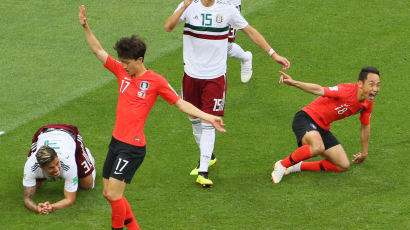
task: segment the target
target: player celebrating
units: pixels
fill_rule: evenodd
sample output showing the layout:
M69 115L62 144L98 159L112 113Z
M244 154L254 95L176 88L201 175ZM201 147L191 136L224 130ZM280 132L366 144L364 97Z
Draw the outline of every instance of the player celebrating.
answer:
M183 36L183 48L184 74L182 86L182 92L183 98L191 103L205 112L220 116L224 115L226 92L226 84L227 54L229 27L242 30L252 41L264 50L277 62L282 65L285 70L291 65L287 59L278 55L265 40L262 35L247 22L233 5L229 4L225 1L205 0L183 0L179 5L173 14L167 20L164 27L167 32L171 32L180 22L185 21ZM213 152L215 140L215 129L207 122L195 116L190 116L194 136L200 149L200 162L199 167L191 171L191 175L198 175L196 182L203 187L213 186L213 182L208 177L208 167L210 163Z
M30 210L42 214L46 214L51 212L74 204L78 187L82 189L90 189L94 188L95 178L96 172L94 166L94 160L89 150L85 147L77 127L65 124L51 124L42 127L33 135L32 143L24 169L24 176L23 180L24 192L24 205ZM52 204L48 201L36 204L33 199L36 189L40 187L43 180L56 181L54 180L65 179L64 192L64 199Z
M292 126L294 132L296 136L299 148L290 155L284 159L275 163L272 178L272 183L279 183L284 175L296 172L305 171L345 171L349 169L350 165L348 158L342 146L329 130L332 122L355 114L360 113L361 129L360 137L362 146L362 151L354 155L353 163L360 163L364 161L368 154L368 146L370 135L370 118L373 106L373 101L380 89L380 75L378 70L373 67L363 67L359 75L358 82L355 84L348 83L342 84L332 87L325 87L315 84L302 82L294 80L288 75L282 72L279 83L283 83L297 87L307 92L320 96L309 105L305 107L295 115ZM303 160L311 158L320 154L324 159L319 161L309 162L303 162Z
M117 61L104 50L97 39L93 34L87 23L85 15L85 7L82 5L79 10L79 20L84 29L86 39L91 49L96 56L104 65L108 69L117 77L119 92L115 125L112 140L110 144L103 170L103 181L104 187L103 194L110 204L112 209L112 229L122 229L125 223L128 229L139 229L139 228L128 202L123 195L126 185L130 183L133 176L145 157L146 151L146 142L143 130L145 122L150 111L155 102L158 95L165 99L169 104L173 104L183 112L193 116L200 117L216 127L220 131L225 132L224 125L221 118L202 112L191 104L181 99L172 88L164 77L146 68L143 62L146 49L145 42L134 35L130 37L121 38L115 45L120 62Z
M249 51L244 51L241 46L240 46L236 43L235 42L237 30L233 28L230 25L229 29L228 40L228 57L230 57L238 59L241 61L241 81L242 83L246 83L251 79L253 71L252 68L252 53ZM240 13L242 8L241 5L241 0L229 0L230 4L231 3Z

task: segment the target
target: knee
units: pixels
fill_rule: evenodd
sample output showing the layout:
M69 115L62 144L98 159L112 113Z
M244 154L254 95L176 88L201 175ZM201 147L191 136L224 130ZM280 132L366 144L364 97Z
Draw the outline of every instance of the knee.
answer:
M348 162L344 162L338 165L339 168L342 172L347 171L350 169L350 162L346 161Z
M325 148L323 143L317 143L310 145L310 147L311 155L314 156L321 154L325 151Z
M113 194L110 192L106 190L103 190L103 197L108 200L113 200Z

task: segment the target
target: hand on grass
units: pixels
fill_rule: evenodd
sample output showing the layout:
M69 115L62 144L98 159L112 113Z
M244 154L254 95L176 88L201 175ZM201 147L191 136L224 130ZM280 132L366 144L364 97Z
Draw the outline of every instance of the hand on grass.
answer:
M368 154L363 154L360 152L358 153L353 155L354 159L351 161L354 163L360 164L361 163L366 159L367 155Z

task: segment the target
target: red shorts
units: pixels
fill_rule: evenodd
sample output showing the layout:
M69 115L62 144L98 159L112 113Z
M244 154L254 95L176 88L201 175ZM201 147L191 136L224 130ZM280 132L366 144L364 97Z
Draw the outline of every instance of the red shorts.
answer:
M229 27L228 38L228 42L231 43L235 42L235 41L237 30L231 27ZM241 11L241 5L235 7L239 10L240 13Z
M220 116L224 116L224 110L226 94L226 75L223 75L217 78L213 79L199 79L193 78L184 73L183 81L182 86L182 97L184 100L189 102L201 110L207 113Z

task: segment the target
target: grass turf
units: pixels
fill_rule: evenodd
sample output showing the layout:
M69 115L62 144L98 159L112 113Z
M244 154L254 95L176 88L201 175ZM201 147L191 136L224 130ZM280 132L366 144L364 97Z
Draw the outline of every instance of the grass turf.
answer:
M407 108L409 57L409 3L405 1L296 1L273 1L244 2L244 13L250 24L259 30L276 50L292 62L289 72L294 78L328 86L343 82L355 82L362 65L374 65L380 69L382 77L381 93L376 98L373 115L369 158L361 165L352 165L351 170L344 173L303 173L286 176L280 184L273 184L269 181L273 163L293 151L297 147L290 126L294 113L315 98L294 88L277 84L279 67L240 32L237 41L245 49L254 52L254 77L249 84L241 84L239 78L239 61L228 60L228 94L225 120L229 133L218 133L215 152L220 162L209 172L216 186L211 189L200 189L188 174L195 165L199 155L186 117L160 98L148 118L145 130L148 142L146 159L125 192L142 229L409 229L409 172L406 161L410 147ZM1 8L6 32L0 44L5 48L11 44L16 49L4 49L0 67L5 77L1 77L1 122L7 134L0 136L0 158L4 165L0 170L4 178L0 184L1 226L6 229L110 229L110 207L102 196L101 171L114 123L117 94L116 85L111 74L102 67L88 49L81 28L77 22L77 6L83 3L57 1L52 3L12 1L6 1ZM22 170L33 132L42 125L57 122L71 123L78 126L97 163L97 188L91 191L80 191L75 205L48 215L36 215L25 209L22 203ZM182 66L181 33L165 33L162 29L163 23L176 6L179 1L146 1L108 2L103 5L96 1L87 1L86 6L89 24L108 52L115 55L111 47L119 37L137 33L147 40L149 47L147 66L155 71L164 75L177 90L180 85ZM350 156L360 150L358 116L333 123L332 130ZM62 197L63 182L48 183L35 194L35 201L56 201ZM47 100L56 100L46 106Z

